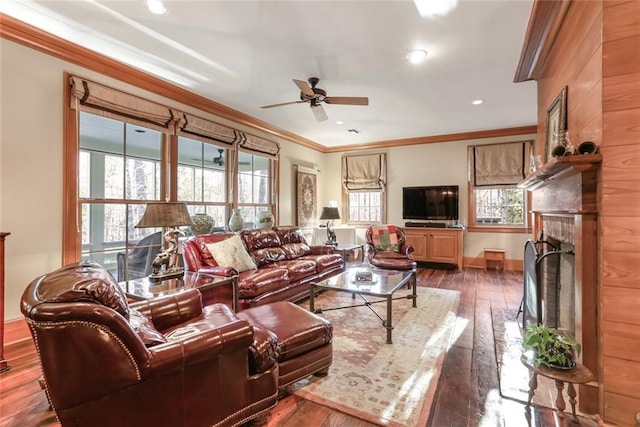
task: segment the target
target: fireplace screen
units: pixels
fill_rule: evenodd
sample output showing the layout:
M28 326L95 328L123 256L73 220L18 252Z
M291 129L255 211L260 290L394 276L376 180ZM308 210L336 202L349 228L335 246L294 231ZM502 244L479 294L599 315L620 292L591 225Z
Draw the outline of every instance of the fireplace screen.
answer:
M524 286L522 304L522 326L525 330L529 324L541 324L543 321L542 314L542 304L543 300L542 291L542 261L549 256L559 257L562 252L549 243L544 241L536 241L528 240L525 245L524 252ZM553 248L546 253L540 253L538 248L542 248L547 244Z

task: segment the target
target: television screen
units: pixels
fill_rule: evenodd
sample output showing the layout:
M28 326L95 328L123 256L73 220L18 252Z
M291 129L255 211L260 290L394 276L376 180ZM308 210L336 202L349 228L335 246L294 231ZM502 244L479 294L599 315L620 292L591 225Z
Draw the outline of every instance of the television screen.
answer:
M459 196L458 186L423 186L419 187L403 187L403 219L432 220L458 220L458 194Z

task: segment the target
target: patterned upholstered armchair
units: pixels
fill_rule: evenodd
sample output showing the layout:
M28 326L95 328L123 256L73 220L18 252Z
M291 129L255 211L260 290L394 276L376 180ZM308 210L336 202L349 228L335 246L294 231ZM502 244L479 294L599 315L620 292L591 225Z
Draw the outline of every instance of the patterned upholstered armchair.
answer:
M365 237L367 248L365 248L369 261L373 266L384 269L399 270L416 270L417 264L412 255L414 247L406 243L406 237L403 229L394 225L383 225L379 226L370 226L365 233Z

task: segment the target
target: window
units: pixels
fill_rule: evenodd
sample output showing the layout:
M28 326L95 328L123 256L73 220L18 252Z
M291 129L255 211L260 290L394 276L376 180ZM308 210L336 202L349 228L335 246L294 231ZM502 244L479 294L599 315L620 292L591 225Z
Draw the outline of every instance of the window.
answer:
M68 74L70 105L65 111L64 188L63 262L67 264L81 259L95 261L106 267L119 280L147 276L151 270L151 263L162 244L162 228L136 228L148 201L184 201L191 214L206 213L212 216L219 228L225 229L233 206L237 204L245 210L246 219L245 226L253 226L256 213L261 210L277 211L274 194L279 148L278 144L187 113Z
M368 224L380 224L384 222L385 202L384 192L386 185L386 154L370 154L368 155L352 155L344 156L342 163L344 189L343 196L346 205L347 223Z
M270 159L266 157L243 152L239 152L238 156L238 190L237 205L240 210L245 224L245 228L251 228L255 222L259 211L272 210L272 169Z
M477 227L485 231L507 232L511 231L522 232L522 229L528 227L526 214L529 201L527 191L517 187L517 183L524 179L528 155L531 149L529 141L511 143L482 145L469 147L469 180L470 204L468 212L469 228Z

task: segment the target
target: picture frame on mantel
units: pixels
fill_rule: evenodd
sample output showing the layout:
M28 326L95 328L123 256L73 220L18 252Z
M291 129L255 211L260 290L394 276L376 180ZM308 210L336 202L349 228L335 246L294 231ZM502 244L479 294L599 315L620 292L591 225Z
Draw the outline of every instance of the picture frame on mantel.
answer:
M567 130L567 93L568 89L566 85L547 110L547 122L546 145L546 157L545 161L549 161L552 157L552 154L555 147L559 142L558 135L562 132Z

